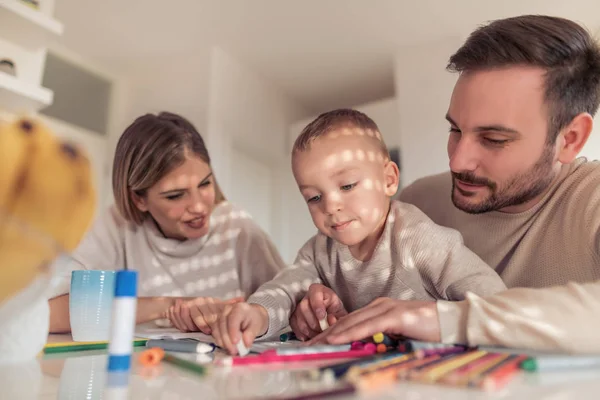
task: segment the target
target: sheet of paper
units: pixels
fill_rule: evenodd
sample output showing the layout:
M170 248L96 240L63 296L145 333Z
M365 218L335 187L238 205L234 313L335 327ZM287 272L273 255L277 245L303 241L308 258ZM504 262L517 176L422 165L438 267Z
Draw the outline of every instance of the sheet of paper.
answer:
M174 328L163 328L143 326L139 326L136 330L135 335L136 337L148 339L194 339L206 343L214 343L213 337L199 332L182 332ZM278 341L257 339L254 343L250 350L251 352L260 353L270 349L285 347L293 347L300 346L302 342L294 340L284 342Z

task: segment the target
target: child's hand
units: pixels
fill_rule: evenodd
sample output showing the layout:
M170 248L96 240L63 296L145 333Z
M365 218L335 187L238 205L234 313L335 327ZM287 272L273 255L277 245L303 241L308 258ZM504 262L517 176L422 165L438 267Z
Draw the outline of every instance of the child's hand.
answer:
M232 355L238 354L237 343L242 339L246 348L250 348L256 337L265 334L268 329L269 323L268 311L260 305L244 303L238 303L231 305L226 305L218 319L212 334L216 344L220 347L226 350Z
M329 325L335 324L338 319L348 314L342 302L333 290L321 284L312 284L303 300L299 303L290 319L290 325L297 337L301 340L307 340L317 335L322 331L320 325L319 321L326 317Z
M183 301L179 299L175 299L175 305L171 306L167 312L167 316L174 326L183 332L200 331L206 334L211 334L213 327L222 311L225 305L240 302L244 300L243 298L236 298L225 301L209 297L199 297L195 299L187 301Z

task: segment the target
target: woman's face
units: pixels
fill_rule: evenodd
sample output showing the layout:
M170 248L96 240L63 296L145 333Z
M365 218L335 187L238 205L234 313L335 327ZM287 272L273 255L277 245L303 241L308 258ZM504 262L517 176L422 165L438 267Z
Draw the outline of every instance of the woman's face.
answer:
M210 166L195 155L187 155L183 164L172 170L146 191L146 195L142 197L133 194L134 203L139 210L150 213L166 237L180 240L200 238L208 233L210 216L215 204L215 191L214 180Z

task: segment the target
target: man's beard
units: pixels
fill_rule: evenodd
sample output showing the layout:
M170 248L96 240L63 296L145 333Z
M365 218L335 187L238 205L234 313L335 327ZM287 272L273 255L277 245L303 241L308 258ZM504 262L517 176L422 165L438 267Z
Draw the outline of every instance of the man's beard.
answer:
M545 191L551 183L554 178L552 171L553 163L553 146L546 145L542 154L539 159L527 172L518 174L510 179L507 184L499 188L498 184L485 178L476 177L472 172L452 172L452 191L451 195L453 203L458 209L471 214L479 214L499 210L504 208L523 204L533 199ZM455 184L456 179L469 184L482 185L489 187L490 195L480 203L475 204L464 201L465 197L469 197L470 193L457 188ZM462 196L459 197L456 193L458 190Z

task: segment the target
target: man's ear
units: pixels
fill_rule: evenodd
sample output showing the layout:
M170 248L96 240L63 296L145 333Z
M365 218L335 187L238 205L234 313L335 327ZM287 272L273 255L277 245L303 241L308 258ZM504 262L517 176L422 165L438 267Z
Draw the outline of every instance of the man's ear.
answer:
M564 164L571 163L578 155L586 143L593 128L593 119L591 115L587 113L580 113L564 128L561 131L557 139L557 157L560 162Z
M148 210L146 198L145 196L141 196L136 193L132 191L131 192L131 197L134 204L141 212L147 212Z
M398 167L395 162L391 161L386 161L384 168L384 192L389 198L395 195L398 189L399 185L399 171Z

